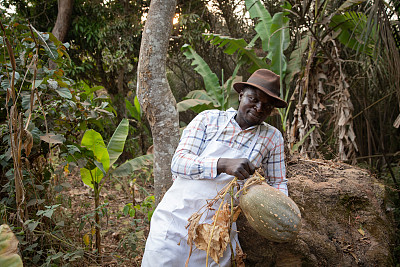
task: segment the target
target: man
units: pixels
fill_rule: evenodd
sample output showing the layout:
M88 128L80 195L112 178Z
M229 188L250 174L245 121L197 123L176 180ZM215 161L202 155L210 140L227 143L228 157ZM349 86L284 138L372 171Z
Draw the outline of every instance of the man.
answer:
M237 112L232 108L226 111L208 110L201 113L187 126L183 133L178 147L172 160L172 170L174 182L154 212L151 222L151 226L142 263L142 267L153 267L162 266L179 267L184 266L189 255L190 247L187 243L187 220L193 213L197 212L225 186L235 177L241 180L247 179L254 173L256 168L262 167L269 184L287 194L284 158L284 145L282 134L275 128L263 122L271 113L275 107L283 108L287 106L286 102L280 98L280 77L267 69L261 69L253 73L247 82L239 82L232 85L239 94L239 107ZM205 266L207 253L194 247L188 266ZM209 257L209 266L231 266L231 250L229 245L218 265ZM211 223L213 215L218 208L217 203L213 211L205 212L199 223ZM236 225L232 225L231 241L234 252L238 242Z

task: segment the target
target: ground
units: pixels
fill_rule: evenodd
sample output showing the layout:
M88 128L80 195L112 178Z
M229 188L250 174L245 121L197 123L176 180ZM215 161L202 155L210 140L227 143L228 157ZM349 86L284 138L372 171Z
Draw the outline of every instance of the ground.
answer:
M130 266L135 267L140 265L145 243L149 228L148 213L152 208L144 206L143 203L148 203L149 199L145 199L147 195L153 191L151 184L150 177L139 172L136 178L136 182L132 185L132 178L110 179L104 184L100 194L100 203L105 205L102 211L102 228L101 232L102 236L102 261L95 260L94 254L87 253L85 258L75 265L80 266L84 265L91 266ZM63 210L68 218L69 226L66 235L73 239L76 243L85 248L87 252L92 252L95 248L95 238L92 234L91 229L91 222L93 226L94 216L93 217L94 204L93 190L87 186L83 184L78 172L73 170L61 181L65 186L66 190L61 192L64 198L64 205ZM134 217L124 214L123 210L126 205L133 202L133 198L136 200L134 205L142 205L142 209L136 212ZM134 189L135 195L131 194Z
M384 202L385 189L382 183L365 170L346 164L327 161L293 158L288 164L289 193L301 210L303 227L297 239L292 244L275 244L258 237L254 231L246 230L246 224L242 220L239 237L247 257L246 266L333 266L383 266L391 263L389 243L393 231L390 219L385 211ZM102 262L96 264L93 257L87 257L76 266L140 266L146 237L149 229L148 215L149 209L145 207L145 198L152 190L150 172L145 171L137 174L135 186L130 186L131 178L108 180L101 192L101 203L108 203L103 209L108 212L102 217ZM71 185L62 193L65 197L65 212L71 212L69 216L71 225L68 235L88 251L94 251L94 237L92 242L91 228L89 223L93 218L93 191L88 187L84 186L77 172L67 174L65 182ZM134 188L136 203L145 208L136 213L136 218L125 215L123 211L125 205L133 202L132 188ZM80 230L79 229L82 222L87 224Z

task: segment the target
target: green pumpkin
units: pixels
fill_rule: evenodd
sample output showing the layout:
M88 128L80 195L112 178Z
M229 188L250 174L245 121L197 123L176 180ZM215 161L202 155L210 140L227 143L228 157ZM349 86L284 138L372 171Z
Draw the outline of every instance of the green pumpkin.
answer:
M296 238L301 228L301 214L299 208L293 200L277 189L270 186L266 183L252 185L240 195L240 206L251 227L255 229L259 234L268 239L275 242L287 242Z

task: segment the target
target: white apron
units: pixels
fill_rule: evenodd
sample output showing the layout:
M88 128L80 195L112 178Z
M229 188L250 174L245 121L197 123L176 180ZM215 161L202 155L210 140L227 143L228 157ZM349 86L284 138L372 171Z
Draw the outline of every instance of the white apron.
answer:
M173 184L164 196L162 200L157 207L152 217L150 231L146 244L145 252L143 256L142 267L183 267L189 255L190 248L187 244L187 230L185 227L188 223L188 219L194 212L198 212L207 203L206 201L215 197L221 189L235 177L222 173L214 179L188 179L177 177ZM216 141L235 114L234 113L228 117L227 122L216 134L204 150L200 156L205 157L238 158L246 158L250 159L250 155L255 145L259 135L260 127L258 127L256 134L246 153L230 147L225 144ZM197 249L193 243L193 248L188 267L205 267L206 263L206 251ZM231 266L231 250L229 244L219 265L225 267ZM236 246L236 242L239 243L237 236L236 224L232 224L231 241L234 253ZM200 223L212 223L212 216L216 213L206 211L200 221ZM209 266L218 266L209 256ZM220 202L218 202L212 207L217 210Z

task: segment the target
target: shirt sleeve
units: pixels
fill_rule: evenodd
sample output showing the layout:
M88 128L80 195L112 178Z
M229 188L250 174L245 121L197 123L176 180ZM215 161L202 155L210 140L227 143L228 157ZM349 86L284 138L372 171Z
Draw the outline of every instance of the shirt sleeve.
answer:
M281 133L277 129L274 136L274 141L275 145L273 149L269 151L269 156L263 161L263 165L266 176L269 184L273 187L278 189L282 192L288 195L287 183L286 174L286 170L284 158L284 141Z
M208 113L204 112L194 118L188 125L183 132L178 146L172 160L171 169L174 179L178 176L188 179L214 179L217 175L217 163L219 158L207 158L199 156L207 144L207 136L206 132L209 119Z

